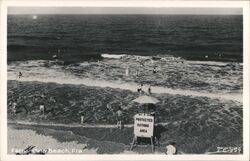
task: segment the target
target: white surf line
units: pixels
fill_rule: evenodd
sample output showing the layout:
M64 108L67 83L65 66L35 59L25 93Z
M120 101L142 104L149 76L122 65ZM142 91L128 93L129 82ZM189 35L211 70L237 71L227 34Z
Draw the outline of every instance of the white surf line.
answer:
M53 78L49 77L45 78L23 77L19 79L10 75L9 75L7 80L25 81L29 81L27 82L34 81L47 83L51 82L52 83L64 84L83 85L97 87L107 87L120 89L125 90L129 90L133 92L137 92L137 90L138 84L134 83L114 82L110 82L102 80L94 80L87 78L82 79L76 78L72 79L65 77L59 79L57 78ZM208 93L195 91L178 89L172 89L164 87L155 86L151 86L151 89L152 93L163 94L163 93L167 94L182 95L187 96L202 97L206 97L214 99L230 100L239 102L243 103L243 95L239 93L234 94L216 93L218 94L212 93Z
M88 124L62 124L52 123L54 124L50 123L38 123L34 122L20 121L8 121L8 124L13 124L28 125L32 126L33 125L43 126L60 127L74 127L91 128L117 128L117 125L111 124L98 124L94 125ZM129 128L134 127L134 124L127 124L123 125L124 127ZM160 125L164 126L169 124L169 122L164 122L166 123L157 123L154 125Z

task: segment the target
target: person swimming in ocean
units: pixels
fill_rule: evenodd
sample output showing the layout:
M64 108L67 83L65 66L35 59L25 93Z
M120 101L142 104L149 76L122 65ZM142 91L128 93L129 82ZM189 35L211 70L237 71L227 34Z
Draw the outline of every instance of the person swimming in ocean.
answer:
M155 75L156 71L156 67L153 68L153 72Z
M141 60L140 65L142 67L144 67L144 64Z
M51 57L56 60L58 59L58 56L56 54Z
M135 78L138 79L139 77L139 72L141 71L137 70L136 69Z

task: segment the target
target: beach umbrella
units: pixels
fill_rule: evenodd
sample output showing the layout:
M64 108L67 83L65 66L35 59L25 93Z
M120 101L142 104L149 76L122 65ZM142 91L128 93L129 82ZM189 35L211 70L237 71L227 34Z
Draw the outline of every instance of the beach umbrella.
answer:
M142 104L155 104L159 102L159 100L153 97L144 95L145 96L141 96L133 100L133 102L136 102Z

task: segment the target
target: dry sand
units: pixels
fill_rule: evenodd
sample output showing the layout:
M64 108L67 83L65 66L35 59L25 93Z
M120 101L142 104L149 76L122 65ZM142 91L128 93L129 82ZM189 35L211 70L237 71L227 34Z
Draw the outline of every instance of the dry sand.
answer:
M30 146L35 146L35 147L32 152L38 152L41 150L49 149L47 154L97 154L97 152L98 148L94 149L95 148L88 148L88 143L84 144L76 142L78 141L61 142L50 136L46 136L39 134L32 130L19 130L8 127L8 153L11 154L19 153L23 151L25 149ZM136 152L124 150L121 154L136 154Z
M73 153L73 149L81 149L84 154L96 154L96 149L83 149L88 145L86 144L80 144L75 141L68 142L64 142L62 143L57 141L57 140L50 136L46 136L40 135L35 132L31 130L18 130L10 128L8 128L8 153L14 154L12 153L16 151L15 150L25 149L29 146L36 146L35 149L52 149L47 153L52 154L57 151L60 154L59 150L63 151L64 154L71 153Z

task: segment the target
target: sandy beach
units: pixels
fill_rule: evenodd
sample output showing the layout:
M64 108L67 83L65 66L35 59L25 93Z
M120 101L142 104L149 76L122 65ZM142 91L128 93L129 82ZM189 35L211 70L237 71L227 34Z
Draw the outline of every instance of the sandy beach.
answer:
M36 125L39 130L42 126L45 127L59 130L73 131L87 137L93 137L92 130L96 131L97 129L101 130L100 134L107 136L105 137L97 136L95 139L103 138L117 143L122 143L128 147L130 146L132 135L132 127L128 125L133 124L133 115L139 110L144 110L139 105L130 101L142 94L128 90L117 89L106 87L100 87L51 83L23 81L12 81L8 80L8 89L9 101L17 100L20 107L26 107L27 111L22 109L20 113L14 115L11 111L11 106L8 110L8 117L9 123L21 121L17 126L22 126L22 121L32 123L24 125L25 129ZM222 137L233 144L240 146L242 143L240 141L242 136L239 134L242 128L242 104L237 101L216 99L212 99L207 97L198 97L168 94L151 94L161 101L157 104L156 119L156 123L160 123L158 135L162 144L161 149L170 140L178 140L179 146L179 150L185 153L204 153L210 151L221 144L220 138ZM118 109L118 107L122 107L124 113L123 122L127 126L125 131L118 131L112 134L111 129L120 130L116 128L116 117L115 113ZM39 110L39 97L42 93L46 93L45 106L48 107L45 113L41 114ZM85 126L80 124L80 117L82 113L86 116L85 121L86 126L85 131L79 130ZM203 138L207 140L207 144L201 144L197 149L197 143L202 142ZM56 103L50 102L50 96L56 100ZM56 126L48 126L53 123ZM19 92L19 96L14 94ZM103 128L106 124L107 128Z
M8 130L8 141L9 139L8 148L8 153L12 154L21 153L28 147L31 146L35 146L35 147L32 152L49 149L48 150L48 154L74 154L74 150L72 149L75 149L75 154L81 153L84 154L96 154L96 149L85 149L87 145L88 144L80 144L75 141L67 142L60 142L50 136L46 136L38 134L35 132L31 130L17 130L9 127ZM25 142L22 140L26 140Z

